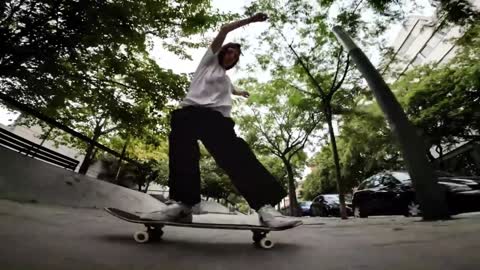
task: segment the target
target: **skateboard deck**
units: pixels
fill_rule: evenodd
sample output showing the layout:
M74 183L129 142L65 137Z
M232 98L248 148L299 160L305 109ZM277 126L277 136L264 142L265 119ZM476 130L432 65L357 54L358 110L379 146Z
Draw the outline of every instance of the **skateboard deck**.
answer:
M114 208L105 208L106 211L112 215L125 221L133 223L144 224L148 230L144 231L138 231L134 233L134 240L140 243L145 243L153 240L157 240L161 238L163 234L162 228L165 226L188 227L195 228L214 229L237 230L251 230L253 234L252 238L256 246L268 249L273 247L274 243L273 241L267 238L267 234L271 231L281 231L290 229L301 225L301 223L295 224L287 227L275 228L251 224L235 224L196 222L189 223L171 222L159 221L144 219L137 215L126 211Z

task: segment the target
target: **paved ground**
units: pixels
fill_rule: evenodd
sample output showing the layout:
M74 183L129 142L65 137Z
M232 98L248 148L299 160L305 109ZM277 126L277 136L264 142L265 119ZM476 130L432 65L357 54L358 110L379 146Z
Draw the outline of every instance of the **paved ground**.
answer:
M0 200L0 269L142 269L246 269L250 270L259 269L410 269L480 269L480 214L461 215L454 220L430 223L399 217L381 217L358 220L319 219L315 218L304 219L307 225L285 232L272 233L271 237L278 245L272 250L260 250L252 247L249 232L176 228L167 228L163 241L152 244L137 244L132 240L131 233L142 226L119 221L100 210L57 207L34 204L23 204Z

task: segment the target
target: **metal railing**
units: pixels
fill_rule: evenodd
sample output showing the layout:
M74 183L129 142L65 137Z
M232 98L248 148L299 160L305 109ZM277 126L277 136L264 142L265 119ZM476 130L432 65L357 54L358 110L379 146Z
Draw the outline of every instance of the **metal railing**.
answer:
M70 170L74 171L78 165L79 161L70 157L64 155L47 148L38 144L21 137L7 130L0 128L0 146L22 153L33 158L47 162Z

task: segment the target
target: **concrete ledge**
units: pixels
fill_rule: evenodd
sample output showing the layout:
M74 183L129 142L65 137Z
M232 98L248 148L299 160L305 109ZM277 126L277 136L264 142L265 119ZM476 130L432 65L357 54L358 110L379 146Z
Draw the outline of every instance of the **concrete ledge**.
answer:
M0 147L0 198L9 200L35 202L39 203L75 207L99 208L108 207L114 207L124 209L128 211L148 211L157 210L165 205L161 202L146 194L72 172L44 162L22 155L11 150Z

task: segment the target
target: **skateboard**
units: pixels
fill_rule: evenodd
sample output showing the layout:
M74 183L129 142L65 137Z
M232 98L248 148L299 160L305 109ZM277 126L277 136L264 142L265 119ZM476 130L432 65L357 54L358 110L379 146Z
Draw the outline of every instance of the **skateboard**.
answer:
M188 227L195 228L214 229L237 230L251 230L253 234L252 239L255 245L256 246L265 249L269 249L274 246L274 242L266 237L270 231L281 231L290 229L301 225L301 223L295 224L287 227L273 228L259 225L243 224L231 224L209 223L196 223L198 222L189 223L169 222L149 220L140 218L138 215L115 208L105 208L106 211L112 215L125 221L133 223L144 224L147 230L135 232L133 236L135 241L139 243L145 243L161 239L164 233L162 229L166 226Z

